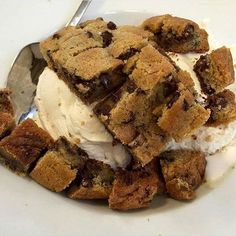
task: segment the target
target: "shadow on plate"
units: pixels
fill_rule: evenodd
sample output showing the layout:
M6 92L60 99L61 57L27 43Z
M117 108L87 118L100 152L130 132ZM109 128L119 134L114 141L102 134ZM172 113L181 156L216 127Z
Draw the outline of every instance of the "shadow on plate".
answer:
M74 200L66 198L66 197L65 193L58 194L67 201L67 203L73 205L73 207L78 207L78 209L83 208L87 211L96 212L100 214L102 213L105 214L113 214L115 213L129 216L130 215L135 214L136 218L138 216L142 217L145 216L150 216L154 214L156 215L157 214L175 210L181 208L186 207L190 204L194 204L195 201L199 201L207 195L213 192L212 191L206 184L203 184L197 192L197 196L195 200L189 201L177 201L166 196L161 196L155 197L152 203L149 208L140 209L125 211L115 211L108 208L108 202L105 200Z

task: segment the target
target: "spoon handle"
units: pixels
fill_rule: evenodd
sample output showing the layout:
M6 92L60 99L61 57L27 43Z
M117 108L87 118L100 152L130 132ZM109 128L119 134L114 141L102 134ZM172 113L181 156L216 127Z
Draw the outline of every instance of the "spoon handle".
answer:
M67 24L66 26L76 26L80 21L83 15L90 4L92 0L83 0L79 6L77 10L72 18Z

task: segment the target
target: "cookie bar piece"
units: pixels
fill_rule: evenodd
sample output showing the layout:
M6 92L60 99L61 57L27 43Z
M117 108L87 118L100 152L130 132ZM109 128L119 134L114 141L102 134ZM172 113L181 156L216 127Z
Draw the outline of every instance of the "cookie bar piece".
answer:
M91 48L78 54L74 55L63 53L60 49L56 52L51 57L54 70L56 71L60 78L64 80L68 85L85 103L89 104L107 95L111 91L119 86L124 82L126 78L122 71L123 66L123 62L121 60L115 59L108 53L107 49L101 48ZM63 59L59 59L62 54Z
M225 87L233 83L235 79L235 78L232 55L231 54L230 49L229 49L225 47L221 47L221 48L215 50L208 54L200 56L199 60L198 60L194 66L194 70L200 82L201 88L203 92L207 94L211 94L221 92L225 89Z
M48 65L51 69L57 70L59 66L65 62L69 58L75 56L84 51L91 48L102 47L102 43L95 39L92 35L85 31L76 27L70 26L62 29L55 33L50 37L44 41L40 42L40 49L43 55L45 60L47 61Z
M0 89L0 139L2 138L11 132L15 126L14 113L13 107L11 102L10 97L11 92L9 90L5 89Z
M205 30L200 28L198 24L190 20L178 17L174 17L168 14L164 15L156 16L150 18L144 21L142 25L143 28L150 31L155 34L156 43L165 50L178 53L199 52L197 53L209 51L208 35Z
M163 193L164 187L162 180L158 175L157 165L155 160L150 163L143 168L132 170L118 170L116 173L115 180L113 186L112 191L109 197L109 206L111 209L122 210L124 211L133 209L144 208L149 206L155 195Z
M11 92L9 91L11 90L5 89L0 89L0 112L2 112L10 114L13 116L14 116L14 111L10 97Z
M160 157L161 159L161 165L162 173L164 177L166 188L166 190L170 197L179 200L190 200L194 198L196 194L195 191L203 182L204 178L206 164L206 160L204 154L200 152L188 150L174 150L162 153Z
M144 165L151 161L155 156L159 155L163 148L164 148L168 138L157 125L157 117L152 113L156 102L158 100L157 95L156 88L160 85L162 80L165 81L169 74L176 71L175 70L174 66L152 46L148 45L142 49L138 57L135 68L130 76L130 78L123 87L116 92L112 94L96 106L94 110L95 112L111 133L122 143L128 147L130 151L141 164Z
M192 93L188 90L184 90L176 93L165 108L162 115L158 121L158 125L166 132L178 142L185 138L190 136L195 130L199 128L206 123L210 115L210 110L205 108L201 105L196 102L194 97Z
M77 174L77 178L73 182L67 193L68 197L74 199L108 199L109 196L111 192L112 186L114 179L114 172L109 165L105 164L102 162L96 160L90 159L86 161L86 162L83 169L79 170Z
M111 32L112 24L116 25L111 22L104 22L102 18L98 18L94 20L90 20L83 23L76 27L72 26L65 27L60 30L47 39L40 43L40 48L42 53L50 68L56 70L59 65L64 64L67 59L71 57L75 56L82 52L91 48L98 48L107 47L111 42L113 36Z
M127 25L126 26L122 26L118 27L118 29L113 31L113 35L112 42L109 46L109 50L110 54L116 58L123 60L127 60L138 52L140 52L141 49L146 46L150 43L155 44L153 40L152 40L154 35L150 32L143 29L139 27Z
M0 139L1 139L11 133L12 129L13 130L15 126L15 121L11 114L3 112L0 112Z
M188 72L180 69L179 71L178 69L178 78L180 81L185 87L186 88L192 92L193 94L196 93L195 88L194 89L195 84L193 80Z
M206 125L216 127L216 126L229 124L231 122L236 120L236 111L235 94L231 91L227 89L217 94L210 95L207 99L207 104L208 102L207 108L211 109L211 114L209 120L208 120Z
M31 119L27 119L14 129L10 136L6 137L0 141L0 151L1 161L8 167L15 172L19 174L26 174L34 164L47 150L53 143L53 140L49 134L45 131L37 126L35 122Z
M72 181L76 178L77 171L83 169L87 156L87 154L81 149L75 145L70 144L64 137L57 140L52 148L46 152L44 156L39 160L34 168L31 172L30 175L36 182L52 191L58 192L62 191L69 186Z

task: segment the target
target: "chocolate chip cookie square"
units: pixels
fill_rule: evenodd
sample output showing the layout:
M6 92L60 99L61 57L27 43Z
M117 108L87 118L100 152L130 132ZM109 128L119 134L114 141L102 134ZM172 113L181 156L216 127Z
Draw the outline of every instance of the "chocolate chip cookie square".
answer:
M208 54L200 56L199 60L195 63L194 68L194 70L199 80L201 87L202 91L207 94L210 94L222 92L225 88L226 87L231 84L235 81L235 76L232 56L230 51L231 50L225 47L221 47L221 48L215 50Z
M109 196L111 192L112 186L114 179L114 172L112 168L108 165L100 161L90 159L88 160L87 160L83 168L79 170L78 171L76 179L73 182L70 188L68 189L67 194L68 197L74 199L108 199Z
M77 145L73 145L68 142L64 137L60 137L55 143L51 149L46 152L44 156L40 158L36 165L33 169L30 174L31 178L41 185L50 190L56 192L60 192L67 188L76 177L78 169L83 169L85 162L87 158L87 154L81 149Z
M133 170L119 170L116 172L115 179L113 184L112 191L109 197L109 208L117 210L127 210L143 208L148 207L151 203L155 195L163 193L164 187L162 180L158 174L158 170L156 161L152 161L152 162L145 166L145 167Z
M226 125L236 120L236 109L235 94L231 91L227 89L219 93L208 96L207 101L207 108L211 109L211 114L206 124L208 126L216 127L220 125Z
M203 183L204 179L206 164L206 160L204 154L201 152L184 149L185 150L174 150L165 152L161 154L160 159L162 173L165 181L166 190L168 195L172 198L179 200L190 200L195 198L196 194L195 190Z
M162 115L158 121L158 125L173 138L178 142L185 138L190 136L195 130L199 128L206 123L210 115L210 110L203 107L203 106L196 102L194 97L189 90L184 90L175 94L165 108Z
M143 28L150 31L155 34L155 39L157 44L165 50L178 53L199 52L197 53L209 51L208 35L205 30L200 28L198 24L190 20L178 17L176 17L166 14L167 15L155 16L150 18L144 21L142 25Z
M25 175L40 157L46 152L48 148L50 148L54 141L48 133L42 129L38 127L36 123L32 119L27 119L17 126L10 135L1 140L0 145L0 154L1 160L5 165L18 174Z
M0 139L1 139L10 134L13 129L14 129L15 125L15 121L12 115L8 113L2 112L0 112Z

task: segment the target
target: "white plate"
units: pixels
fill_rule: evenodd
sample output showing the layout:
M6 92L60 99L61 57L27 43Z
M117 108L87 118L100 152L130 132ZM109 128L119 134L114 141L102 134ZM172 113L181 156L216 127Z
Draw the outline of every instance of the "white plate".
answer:
M164 236L173 235L187 236L192 235L236 235L236 203L235 199L236 193L235 183L236 172L232 171L216 188L210 190L202 188L197 199L189 203L182 203L172 200L161 198L157 198L151 208L145 210L122 213L109 210L105 204L99 202L93 203L89 201L79 202L67 199L62 195L53 193L41 187L29 179L16 176L4 168L0 166L0 235L48 236L77 235L160 235ZM132 0L112 0L106 1L98 0L93 2L86 15L85 19L100 16L118 23L141 23L144 18L152 13L157 14L170 13L200 21L207 18L210 31L222 44L231 44L236 43L236 28L234 27L236 2L228 0L206 1L201 0L197 1L182 0L174 1L148 0L144 1ZM41 39L51 33L67 21L79 2L75 0L66 1L60 0L36 0L32 1L26 0L16 0L6 1L0 0L0 67L1 71L0 84L4 84L7 73L10 68L11 62L19 49L29 42Z

